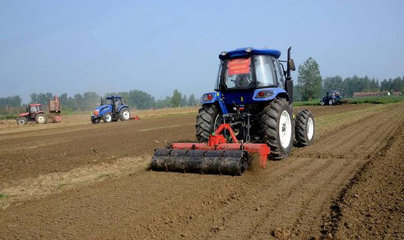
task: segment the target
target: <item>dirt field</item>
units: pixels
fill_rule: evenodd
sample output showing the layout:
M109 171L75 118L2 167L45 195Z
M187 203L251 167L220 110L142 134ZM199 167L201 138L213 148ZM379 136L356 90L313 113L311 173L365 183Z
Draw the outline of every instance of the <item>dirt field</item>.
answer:
M13 122L4 122L0 127L0 239L251 239L404 239L404 229L403 158L404 154L404 103L383 105L348 105L324 107L307 107L314 112L317 128L315 143L307 148L294 148L290 157L281 161L270 161L266 169L261 169L254 163L242 177L157 172L149 171L148 166L154 148L163 147L166 142L185 140L194 140L195 109L188 109L184 112L145 112L142 120L105 124L91 125L87 117L74 116L59 124L15 126Z

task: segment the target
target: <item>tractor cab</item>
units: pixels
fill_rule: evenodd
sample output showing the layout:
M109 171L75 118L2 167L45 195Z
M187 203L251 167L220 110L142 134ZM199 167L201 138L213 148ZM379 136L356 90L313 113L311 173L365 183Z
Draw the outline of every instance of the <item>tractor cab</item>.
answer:
M241 90L274 87L282 87L284 84L284 73L283 68L278 59L280 55L280 51L267 49L261 50L257 50L248 48L246 49L239 49L228 52L222 52L219 57L221 61L217 81L216 90L221 91Z
M42 111L42 105L40 104L29 104L27 107L27 112L32 113L30 114L40 112Z
M226 114L234 111L231 109L237 109L244 108L244 106L253 107L272 100L277 97L285 98L291 104L293 100L293 82L289 72L295 70L293 59L290 58L290 48L288 51L288 57L286 61L279 60L281 53L279 50L269 49L239 48L228 52L224 51L219 55L220 62L218 76L216 80L215 92L206 93L202 96L201 103L206 104L218 103L218 106L223 114ZM286 71L282 63L287 63Z

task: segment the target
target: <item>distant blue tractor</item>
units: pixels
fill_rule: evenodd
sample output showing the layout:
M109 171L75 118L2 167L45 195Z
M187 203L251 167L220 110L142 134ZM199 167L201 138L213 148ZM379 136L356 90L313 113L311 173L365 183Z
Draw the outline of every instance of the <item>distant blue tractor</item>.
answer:
M331 90L326 93L326 94L320 102L321 105L337 105L342 104L342 98L339 91L337 90Z
M227 52L223 52L218 56L221 62L216 87L214 92L203 94L201 101L202 105L197 116L196 135L198 142L207 142L210 136L221 123L230 123L239 141L247 142L266 143L270 148L270 159L281 159L289 156L294 138L298 145L305 146L311 143L314 137L314 118L309 110L301 110L296 117L296 125L292 119L293 83L290 72L295 70L294 60L290 58L290 48L288 49L287 60L278 60L281 54L279 50L265 49L243 48ZM285 70L282 62L288 65Z
M101 104L93 110L91 117L91 122L95 124L95 123L99 123L101 119L105 122L107 123L120 120L125 121L130 119L130 113L128 105L125 104L121 96L116 96L112 95L114 96L109 96L104 99L101 99Z

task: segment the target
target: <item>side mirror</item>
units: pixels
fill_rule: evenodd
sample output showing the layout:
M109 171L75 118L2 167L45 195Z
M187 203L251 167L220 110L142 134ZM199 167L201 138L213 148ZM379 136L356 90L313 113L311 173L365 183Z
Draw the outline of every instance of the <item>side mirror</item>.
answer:
M291 57L288 62L289 68L291 71L295 71L296 70L295 66L294 61Z

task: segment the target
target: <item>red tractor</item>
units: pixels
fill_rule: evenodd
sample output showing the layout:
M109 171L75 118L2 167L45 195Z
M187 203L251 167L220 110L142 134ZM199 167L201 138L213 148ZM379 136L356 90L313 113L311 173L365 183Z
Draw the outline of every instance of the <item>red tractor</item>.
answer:
M54 96L49 102L49 107L48 105L49 113L45 113L41 108L42 104L31 104L27 105L27 112L26 112L19 114L19 116L17 120L17 124L19 125L23 125L27 123L29 121L34 121L39 124L43 124L48 122L46 121L49 119L56 123L61 122L61 115L60 117L61 109L60 102L57 96Z
M19 116L17 120L17 124L19 125L23 125L27 123L29 121L34 121L39 124L43 124L46 123L47 119L47 116L41 108L41 104L31 104L27 105L27 112L26 112L19 114Z

